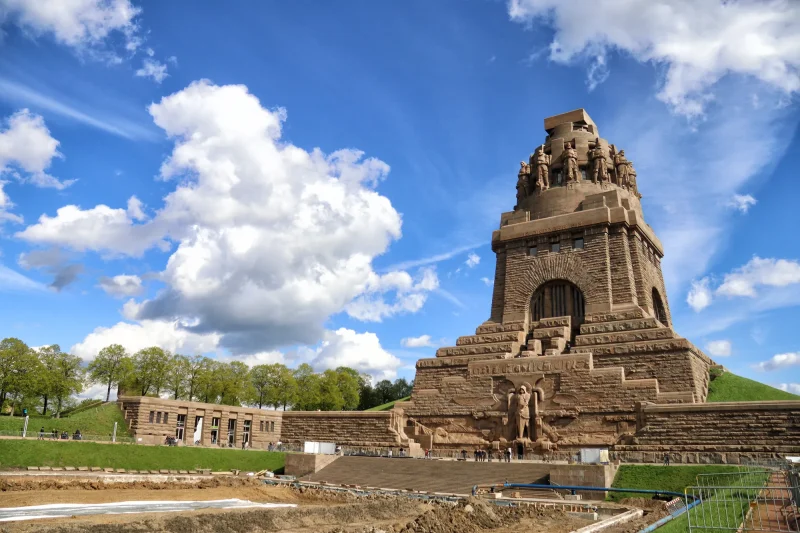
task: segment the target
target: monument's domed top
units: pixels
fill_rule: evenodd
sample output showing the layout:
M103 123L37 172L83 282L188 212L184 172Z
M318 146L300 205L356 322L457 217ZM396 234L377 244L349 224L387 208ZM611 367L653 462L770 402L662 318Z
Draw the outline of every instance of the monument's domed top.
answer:
M636 173L631 162L626 157L624 151L600 137L598 129L584 108L546 118L543 125L548 135L543 143L531 154L528 162L521 161L517 184L517 204L514 211L522 209L530 212L531 220L577 211L585 198L594 194L616 191L622 199L628 200L630 207L639 210L639 195L636 183Z

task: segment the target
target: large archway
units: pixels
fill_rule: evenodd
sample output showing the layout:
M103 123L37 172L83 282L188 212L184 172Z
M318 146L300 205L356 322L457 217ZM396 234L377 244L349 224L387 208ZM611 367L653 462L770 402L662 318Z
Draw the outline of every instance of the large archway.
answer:
M583 323L585 315L585 299L581 290L571 282L563 280L552 280L541 285L535 290L531 299L530 310L531 321L537 321L547 318L570 316L572 327L572 341L579 331L579 327Z

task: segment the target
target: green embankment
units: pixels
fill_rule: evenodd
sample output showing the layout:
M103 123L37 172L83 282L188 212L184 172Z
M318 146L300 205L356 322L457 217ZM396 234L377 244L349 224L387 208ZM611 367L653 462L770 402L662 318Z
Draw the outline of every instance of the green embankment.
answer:
M36 466L80 466L142 470L157 470L161 469L186 470L206 468L215 471L227 471L233 469L248 471L259 471L264 469L282 471L285 453L252 450L216 449L185 447L151 446L120 444L106 444L87 442L2 439L0 443L0 468Z
M611 486L617 488L650 489L682 493L686 487L694 485L698 474L737 472L739 467L726 465L671 466L649 465L621 465ZM609 494L609 499L616 501L630 497L647 497L647 495L632 493L614 492Z
M385 411L389 410L393 408L396 402L400 402L409 400L412 397L408 396L407 397L401 398L397 400L380 405L367 409L365 411Z
M624 465L619 468L612 487L661 490L682 493L686 487L697 485L696 477L700 474L729 473L741 471L737 466L717 465L691 466ZM658 528L657 533L688 533L688 518L686 513ZM632 493L609 493L609 499L615 501L630 497L647 497L647 495ZM730 502L725 505L733 518L735 511L740 512L741 502ZM699 513L712 512L699 508L691 514L696 519ZM712 507L715 514L718 508ZM737 529L735 523L732 530Z
M60 433L65 430L71 437L76 430L80 430L83 435L88 437L93 435L108 436L113 434L114 421L118 423L117 435L121 437L128 435L127 427L122 413L117 404L111 403L85 410L63 418L56 418L32 416L29 418L28 431L29 436L36 435L43 426L47 434L54 429ZM4 416L0 418L0 431L22 431L24 418L20 416L13 417Z
M709 384L709 393L706 402L762 401L777 400L800 400L800 396L774 388L765 384L736 375L729 372L725 372L720 375L711 374L712 378Z

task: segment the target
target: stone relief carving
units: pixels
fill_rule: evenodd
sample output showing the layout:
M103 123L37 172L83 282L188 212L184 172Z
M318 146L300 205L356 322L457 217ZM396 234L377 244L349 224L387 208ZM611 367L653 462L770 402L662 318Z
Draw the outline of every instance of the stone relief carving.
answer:
M577 182L580 178L580 174L578 166L578 156L574 141L565 143L562 156L564 163L563 165L566 182Z
M606 183L610 182L605 151L603 149L598 137L595 142L595 147L590 150L590 154L592 163L592 181L595 183L601 182Z
M629 186L629 163L625 156L624 150L615 153L613 157L614 166L616 170L616 184L621 187L628 188Z
M551 160L551 155L544 153L544 146L539 146L532 157L532 162L535 169L535 176L536 180L535 184L536 188L541 191L549 189L550 185L549 180L549 176Z

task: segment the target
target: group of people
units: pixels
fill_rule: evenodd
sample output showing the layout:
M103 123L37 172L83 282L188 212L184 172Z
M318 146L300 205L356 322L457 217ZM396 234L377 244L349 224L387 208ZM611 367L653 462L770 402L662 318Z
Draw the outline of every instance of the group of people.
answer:
M59 433L57 429L52 429L49 436L51 440L59 440ZM44 427L41 427L38 436L38 440L45 440L46 434ZM82 435L79 429L77 429L73 435L73 440L82 440ZM63 430L60 434L60 440L69 440L69 433Z

